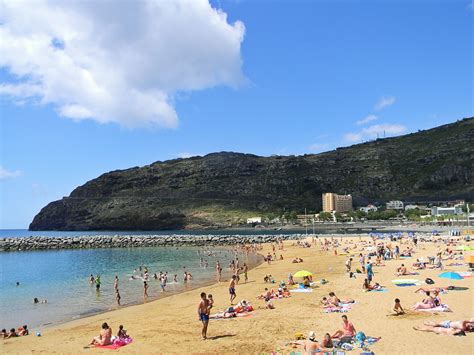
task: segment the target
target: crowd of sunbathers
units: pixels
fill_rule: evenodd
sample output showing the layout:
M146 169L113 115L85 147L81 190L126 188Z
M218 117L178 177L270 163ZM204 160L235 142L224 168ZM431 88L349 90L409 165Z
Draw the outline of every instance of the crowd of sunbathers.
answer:
M349 349L353 348L352 344L358 341L363 344L365 340L369 343L368 339L363 332L357 332L353 324L349 321L347 316L343 314L342 319L343 323L342 328L332 334L326 333L321 341L316 340L316 335L314 331L310 331L307 338L299 340L288 342L287 345L301 346L306 354L313 354L319 352L333 352L337 348L345 349L345 344L347 344ZM370 342L378 341L381 338L370 338ZM301 333L298 337L304 338Z
M13 328L12 327L8 333L6 329L2 329L1 333L1 337L5 339L13 338L21 336L25 336L29 335L29 330L27 325L23 325L17 329Z

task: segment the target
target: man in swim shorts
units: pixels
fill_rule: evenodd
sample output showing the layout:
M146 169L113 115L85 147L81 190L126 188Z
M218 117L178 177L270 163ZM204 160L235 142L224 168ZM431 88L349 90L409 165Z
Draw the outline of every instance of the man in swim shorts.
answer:
M233 275L230 282L229 286L230 302L232 306L234 299L235 301L236 295L235 289L236 285L236 275Z
M201 300L198 306L198 312L199 320L201 321L203 325L202 332L202 338L203 340L207 339L207 331L209 320L210 307L209 306L209 301L207 298L206 293L202 292L200 296L201 296Z

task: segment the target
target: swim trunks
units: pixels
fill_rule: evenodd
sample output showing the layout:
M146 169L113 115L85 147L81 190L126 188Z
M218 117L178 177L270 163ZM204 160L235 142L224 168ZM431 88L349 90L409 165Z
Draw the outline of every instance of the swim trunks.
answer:
M231 295L235 295L235 288L229 288L229 292Z
M201 312L200 316L200 320L204 322L207 321L209 321L209 315L205 314L202 314Z
M445 321L441 323L442 327L445 328L450 328L450 325L451 321Z

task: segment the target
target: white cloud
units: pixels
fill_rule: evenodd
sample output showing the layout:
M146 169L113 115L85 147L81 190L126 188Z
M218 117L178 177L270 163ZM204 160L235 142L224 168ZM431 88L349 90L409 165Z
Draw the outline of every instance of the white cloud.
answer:
M386 96L388 97L383 97L375 104L374 109L374 110L379 111L394 104L396 100L396 98L392 96Z
M398 135L405 133L408 129L404 126L399 124L379 124L367 127L358 132L353 132L345 134L343 138L345 142L353 143L360 142L364 140L372 139L377 138L382 138L387 136L391 136Z
M328 148L328 144L322 143L317 143L310 145L308 148L309 151L314 152L320 152L326 150Z
M178 153L177 156L179 158L189 158L197 156L202 156L201 154L197 154L188 152L180 152L182 153Z
M369 115L358 121L355 123L358 125L363 125L378 119L378 116L374 115Z
M17 177L22 175L22 172L18 170L14 171L10 171L0 166L0 180Z
M15 81L0 83L0 94L8 96L13 100L35 99L41 103L54 105L60 115L77 120L92 119L102 123L114 122L129 127L153 125L172 128L177 126L178 118L173 103L176 93L203 89L219 85L236 87L246 81L241 71L242 62L240 52L245 30L242 22L229 23L225 12L213 8L207 0L143 1L125 0L117 1L69 1L39 0L32 3L28 1L14 0L3 2L0 18L0 67L7 68Z

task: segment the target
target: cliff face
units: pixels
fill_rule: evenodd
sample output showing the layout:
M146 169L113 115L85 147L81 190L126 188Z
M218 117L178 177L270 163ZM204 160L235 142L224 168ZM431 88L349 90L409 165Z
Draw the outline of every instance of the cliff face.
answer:
M474 199L474 118L470 118L432 129L394 138L382 139L315 155L258 157L254 155L224 152L198 157L157 162L147 166L109 172L75 189L68 197L52 202L42 209L29 226L31 230L143 230L178 229L195 226L202 227L234 222L248 214L289 211L316 210L321 209L321 193L329 191L352 194L357 204L377 200L381 201L394 198L411 200L457 198Z

